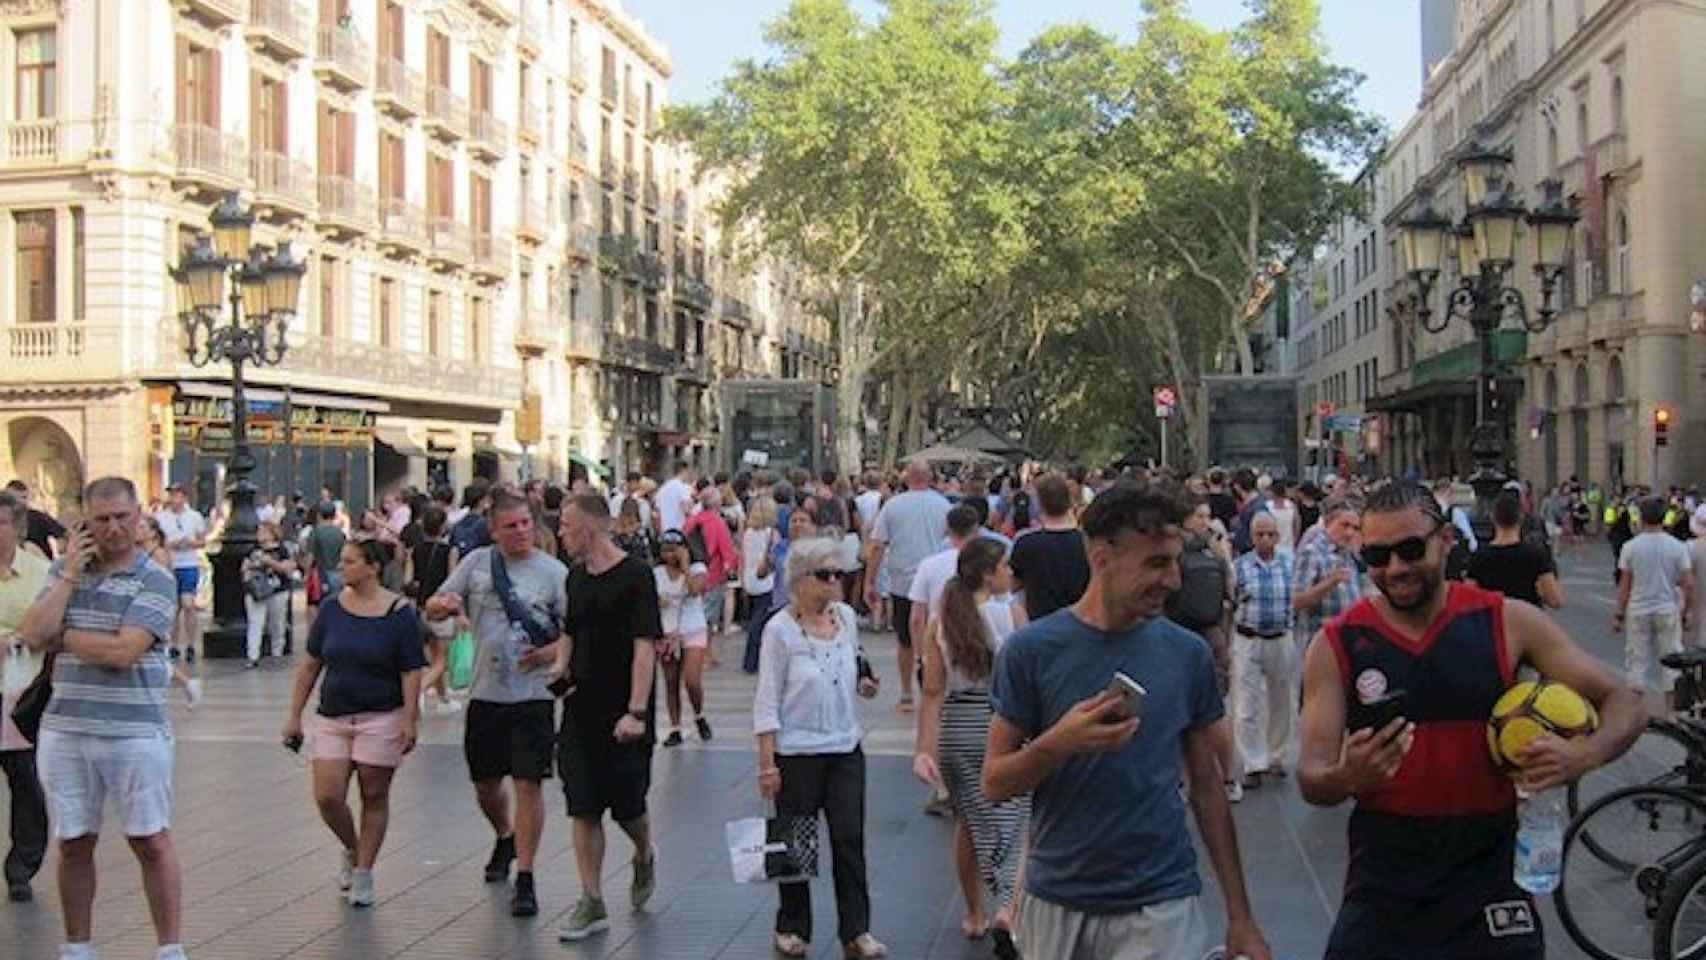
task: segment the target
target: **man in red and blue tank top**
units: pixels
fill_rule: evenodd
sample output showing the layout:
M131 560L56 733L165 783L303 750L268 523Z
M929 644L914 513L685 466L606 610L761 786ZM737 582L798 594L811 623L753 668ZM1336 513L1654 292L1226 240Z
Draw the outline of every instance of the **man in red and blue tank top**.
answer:
M1357 801L1348 826L1350 853L1343 902L1328 944L1327 960L1540 960L1546 952L1533 899L1512 881L1518 785L1531 792L1570 781L1622 753L1638 735L1646 717L1640 698L1533 606L1442 576L1454 532L1429 491L1415 483L1395 482L1373 493L1363 509L1361 553L1379 594L1366 597L1316 633L1306 655L1299 784L1306 801L1324 806ZM1484 728L1494 704L1523 663L1572 688L1598 706L1602 725L1594 735L1569 741L1541 736L1526 751L1516 785L1493 765ZM1352 733L1361 707L1403 691L1403 715Z

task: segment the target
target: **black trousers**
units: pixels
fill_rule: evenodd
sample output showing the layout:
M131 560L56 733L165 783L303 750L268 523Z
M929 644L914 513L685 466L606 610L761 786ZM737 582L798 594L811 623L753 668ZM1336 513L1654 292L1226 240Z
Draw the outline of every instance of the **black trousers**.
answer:
M49 822L44 793L36 771L34 750L0 751L0 768L7 779L10 792L10 849L4 861L4 878L8 886L28 884L41 867L48 847L49 837Z
M862 749L858 747L846 754L779 755L776 762L781 772L781 790L776 802L778 816L814 816L822 809L828 827L840 943L847 944L870 929L870 904L864 846L866 764ZM810 942L813 926L809 883L788 883L779 885L780 903L775 928L778 933L793 933Z

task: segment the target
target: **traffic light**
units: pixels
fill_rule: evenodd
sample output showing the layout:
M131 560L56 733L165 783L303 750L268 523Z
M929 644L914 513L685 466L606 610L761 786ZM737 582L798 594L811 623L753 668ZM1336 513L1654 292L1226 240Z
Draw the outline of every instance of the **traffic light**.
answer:
M1660 407L1654 410L1655 446L1668 446L1668 430L1671 420L1671 413L1668 408Z

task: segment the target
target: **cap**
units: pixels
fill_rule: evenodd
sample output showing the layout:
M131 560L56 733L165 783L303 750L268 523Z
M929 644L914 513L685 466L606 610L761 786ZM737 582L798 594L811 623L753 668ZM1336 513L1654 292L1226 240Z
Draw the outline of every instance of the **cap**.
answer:
M661 545L666 546L687 546L687 540L684 534L678 529L671 529L666 531L661 535L660 540Z

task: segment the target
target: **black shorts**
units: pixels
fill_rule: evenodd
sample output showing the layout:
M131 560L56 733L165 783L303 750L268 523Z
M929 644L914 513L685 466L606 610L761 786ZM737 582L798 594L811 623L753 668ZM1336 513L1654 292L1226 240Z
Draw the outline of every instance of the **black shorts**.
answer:
M649 727L646 735L632 743L619 743L612 738L616 718L591 720L576 716L572 710L565 709L557 745L557 756L568 814L572 817L602 817L607 810L618 822L630 821L646 814L654 734Z
M471 779L476 782L501 778L507 776L523 780L540 781L551 778L554 732L554 701L529 701L513 704L504 704L478 700L469 700L465 717L464 750Z
M895 631L897 642L901 647L912 648L914 638L911 636L910 615L913 603L907 596L896 594L891 594L891 619Z

